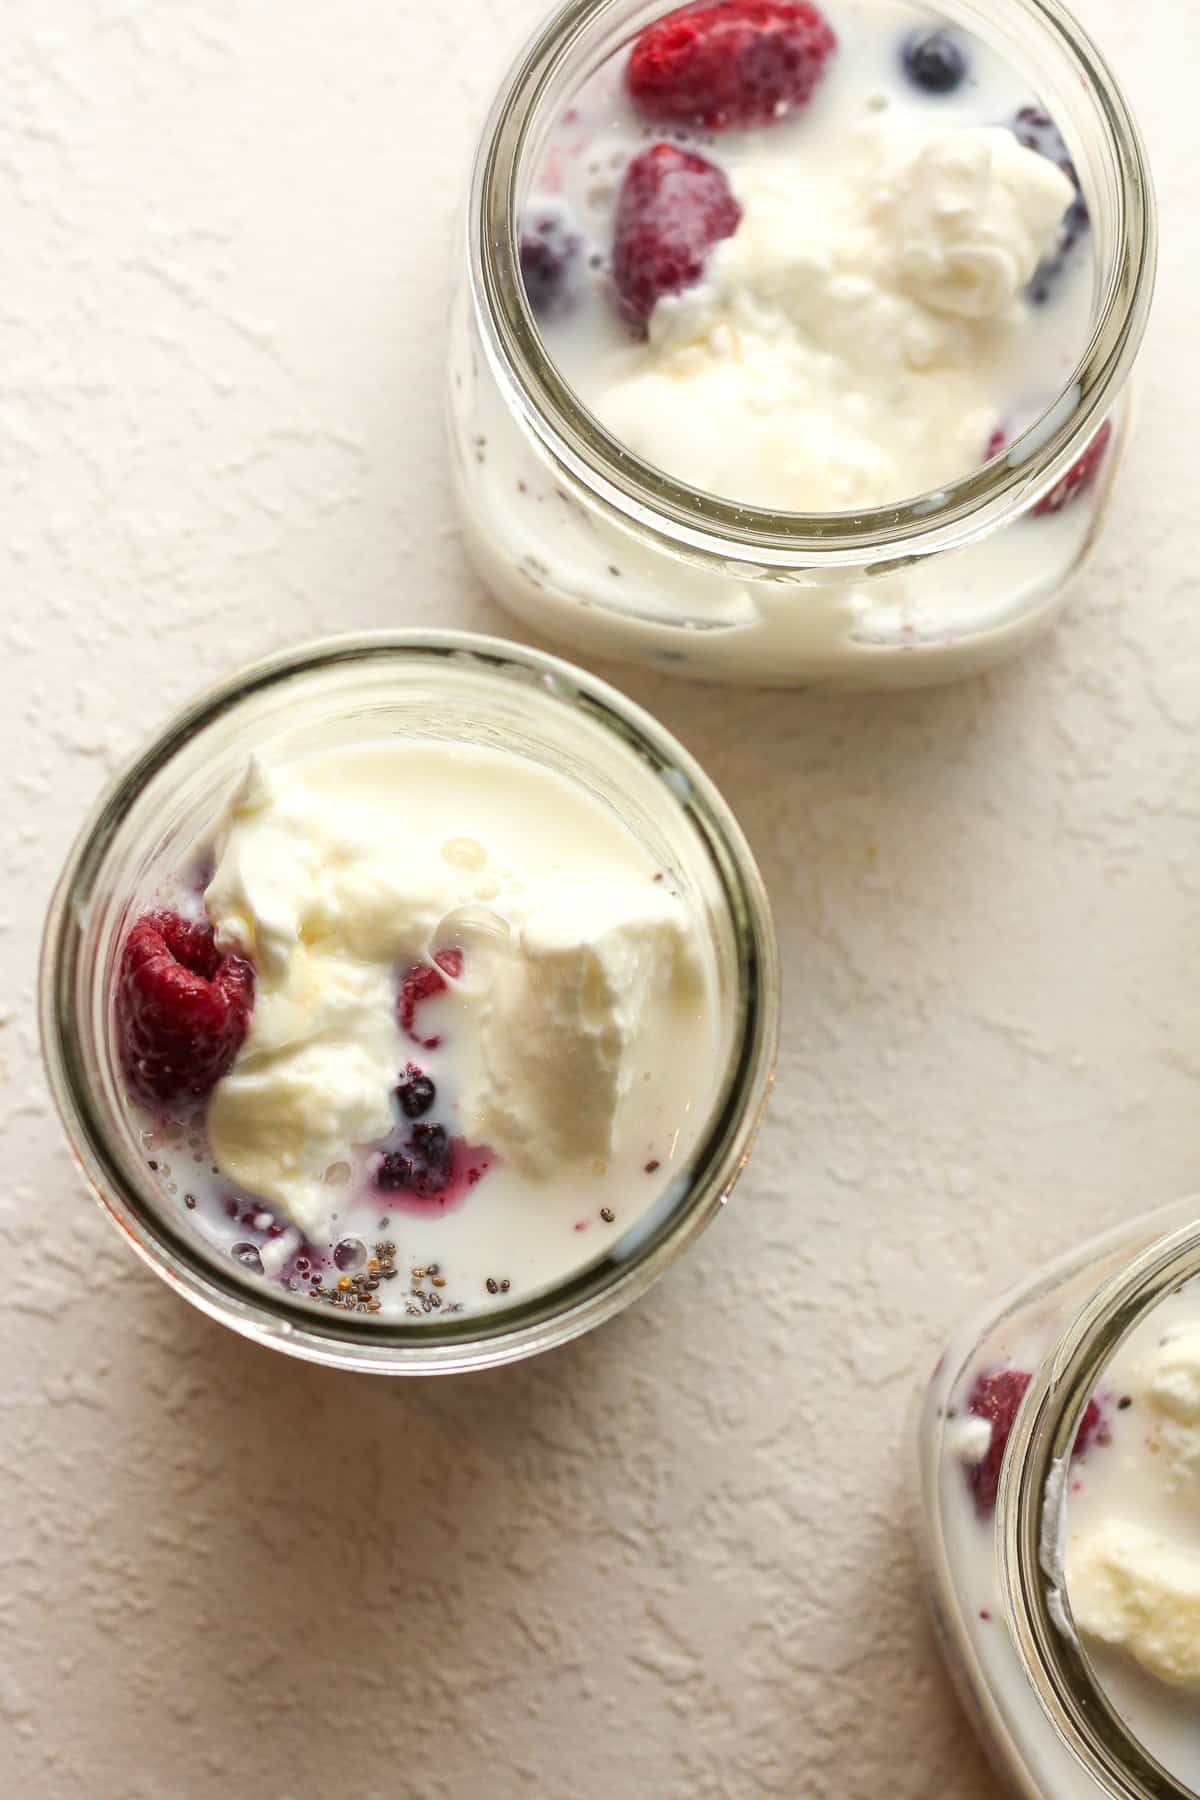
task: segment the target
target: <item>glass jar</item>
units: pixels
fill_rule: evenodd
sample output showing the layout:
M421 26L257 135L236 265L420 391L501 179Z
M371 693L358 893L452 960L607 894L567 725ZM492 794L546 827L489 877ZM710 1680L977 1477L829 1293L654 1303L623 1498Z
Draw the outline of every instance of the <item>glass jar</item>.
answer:
M755 862L731 813L699 766L653 719L608 686L557 660L501 641L457 632L409 633L331 639L259 662L194 699L109 787L83 828L53 896L44 938L41 977L41 1036L53 1094L84 1176L125 1239L168 1284L207 1314L256 1341L318 1363L393 1374L452 1372L502 1364L567 1341L612 1316L638 1295L692 1242L725 1202L748 1157L772 1079L780 1006L778 959L768 902ZM717 970L722 1069L693 1157L610 1249L557 1289L484 1314L410 1324L334 1312L255 1276L211 1248L148 1167L115 1053L112 999L117 958L130 916L201 842L251 755L266 744L282 756L380 733L483 744L530 758L578 782L621 819L673 878L688 909L710 934Z
M1123 1723L1074 1628L1060 1560L1064 1483L1086 1410L1118 1348L1165 1298L1200 1272L1200 1199L1193 1197L1127 1225L1071 1254L960 1334L943 1355L924 1399L918 1434L921 1546L939 1637L959 1693L999 1770L1030 1800L1185 1800L1195 1792L1168 1773ZM982 1514L970 1490L964 1434L974 1425L967 1402L980 1377L1015 1368L1029 1375L1001 1464L994 1513Z
M992 45L1018 70L1031 71L1031 90L1056 119L1074 156L1091 212L1095 267L1091 336L1067 386L1042 418L1000 454L943 490L873 511L805 515L759 511L687 488L631 454L585 410L547 355L527 303L518 267L515 228L550 131L589 76L671 6L663 0L569 0L541 28L505 80L488 121L474 169L451 326L450 425L454 478L467 547L484 583L526 624L585 653L634 660L707 680L870 688L927 684L981 671L1021 650L1051 623L1101 524L1127 427L1126 382L1142 336L1153 285L1156 224L1143 144L1120 89L1094 45L1057 0L939 0L938 11ZM1107 419L1114 438L1092 491L1051 517L1029 514L1075 461Z

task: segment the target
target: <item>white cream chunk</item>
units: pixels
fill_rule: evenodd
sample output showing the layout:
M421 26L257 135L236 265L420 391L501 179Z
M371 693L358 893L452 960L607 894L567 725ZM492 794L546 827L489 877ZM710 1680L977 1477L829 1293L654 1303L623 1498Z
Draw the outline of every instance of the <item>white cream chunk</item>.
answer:
M580 363L575 375L584 397L605 424L643 458L709 492L786 510L840 509L889 503L956 479L982 461L1013 359L1031 324L1031 308L1022 291L1053 243L1075 189L1060 169L1000 127L945 128L884 118L858 125L834 155L798 162L778 155L769 134L741 153L729 173L744 216L736 232L711 250L702 282L656 304L646 345Z
M461 1130L537 1181L612 1153L631 1087L685 1041L708 1034L713 994L688 913L620 820L579 786L523 758L482 749L398 741L314 754L271 770L252 765L227 811L206 904L221 945L252 957L258 974L251 1029L230 1073L216 1086L207 1118L214 1157L226 1177L279 1208L305 1232L321 1232L338 1200L327 1171L386 1136L395 1117L391 1095L407 1059L432 1060L401 1031L395 995L406 968L451 945L464 950L464 970L438 1001Z
M1200 1554L1176 1545L1131 1520L1112 1516L1067 1546L1065 1573L1074 1621L1082 1632L1132 1656L1149 1673L1165 1683L1200 1690Z

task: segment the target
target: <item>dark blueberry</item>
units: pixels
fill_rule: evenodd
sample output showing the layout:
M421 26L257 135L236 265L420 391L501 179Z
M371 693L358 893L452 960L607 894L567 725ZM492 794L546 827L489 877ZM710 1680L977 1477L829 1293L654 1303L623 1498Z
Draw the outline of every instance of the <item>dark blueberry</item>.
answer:
M1019 109L1009 127L1022 145L1055 162L1070 178L1078 191L1080 185L1066 144L1059 129L1049 114L1039 107L1030 106Z
M411 1158L403 1152L387 1153L382 1159L376 1177L377 1186L383 1190L388 1191L411 1188L414 1170Z
M1043 259L1037 266L1025 290L1028 299L1036 306L1044 305L1052 296L1063 276L1066 261L1062 255L1054 254Z
M408 1147L409 1175L407 1185L416 1194L427 1197L442 1192L450 1180L453 1151L450 1139L444 1127L428 1123L420 1123L415 1126Z
M581 238L574 228L568 209L563 204L543 203L532 209L522 223L519 250L521 271L531 310L537 315L547 317L568 309L574 301Z
M432 1107L436 1098L436 1086L415 1064L409 1063L394 1092L405 1115L414 1120L423 1117Z
M444 1126L425 1122L416 1124L405 1151L388 1153L382 1158L376 1177L377 1186L385 1191L401 1189L426 1197L441 1193L448 1185L452 1175L453 1145Z
M1055 248L1037 267L1027 289L1029 298L1036 304L1042 304L1051 296L1065 269L1069 252L1089 228L1090 221L1088 208L1070 152L1054 120L1042 108L1031 106L1020 109L1009 126L1019 143L1054 162L1073 184L1076 197L1063 215Z
M438 1124L420 1123L414 1129L411 1147L418 1157L432 1168L441 1169L448 1165L451 1155L451 1144L445 1128Z
M906 39L902 49L903 65L911 81L926 93L941 95L951 93L961 85L967 74L968 60L962 44L952 32L939 28L916 31Z

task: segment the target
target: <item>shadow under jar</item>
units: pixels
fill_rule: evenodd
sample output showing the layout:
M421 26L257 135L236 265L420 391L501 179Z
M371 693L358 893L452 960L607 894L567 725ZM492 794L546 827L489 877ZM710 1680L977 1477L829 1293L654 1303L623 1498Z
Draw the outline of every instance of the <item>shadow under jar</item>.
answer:
M761 878L733 817L700 768L656 722L614 690L552 657L470 633L413 633L330 639L256 664L198 697L170 722L103 797L75 844L51 904L43 946L41 997L43 1046L54 1097L78 1161L95 1194L128 1243L174 1289L210 1316L257 1342L318 1363L390 1374L443 1373L500 1365L567 1341L614 1315L648 1287L721 1209L749 1155L772 1079L779 1018L779 975L773 927ZM350 1313L309 1297L310 1276L292 1285L273 1264L268 1240L280 1227L251 1202L229 1228L201 1229L195 1179L207 1179L204 1115L176 1124L163 1147L125 1071L115 997L131 923L179 889L179 873L198 868L195 905L213 875L204 865L218 819L252 759L282 771L367 744L427 756L488 757L545 793L547 783L577 789L601 831L629 836L702 942L716 1036L704 1077L705 1111L688 1127L691 1149L636 1170L636 1191L587 1236L573 1239L559 1279L494 1284L453 1316L432 1308L443 1281L421 1285L430 1305L416 1323L403 1305ZM453 820L432 816L422 790L409 814L428 827L433 862L463 852ZM469 1233L473 1217L494 1233L487 1176L463 1198L452 1222ZM499 794L491 836L502 855L509 831L507 804ZM353 835L337 840L334 868L355 856ZM369 1209L385 1215L402 1196L380 1192ZM325 910L312 914L317 939L330 928ZM384 1003L388 1020L406 990ZM404 1238L400 1217L384 1237ZM408 1289L406 1266L394 1292Z
M1193 1196L1085 1245L962 1330L943 1355L925 1396L919 1426L919 1535L936 1625L955 1686L998 1770L1025 1800L1187 1800L1200 1792L1200 1746L1195 1727L1195 1669L1187 1686L1173 1654L1200 1665L1187 1609L1195 1580L1195 1545L1142 1533L1141 1518L1162 1522L1164 1492L1192 1541L1199 1419L1195 1372L1200 1366L1200 1200ZM1156 1560L1163 1549L1181 1551L1182 1588L1173 1598ZM1132 1527L1135 1560L1112 1580L1110 1542L1123 1554Z
M1153 286L1156 222L1141 138L1120 89L1093 43L1056 0L944 0L937 13L1028 82L1028 102L1054 116L1090 213L1090 286L1075 364L1036 418L998 448L984 431L977 462L937 489L883 506L825 512L771 511L689 486L636 455L586 408L547 347L521 277L519 235L555 135L590 82L623 65L640 33L673 8L640 0L575 0L552 15L505 80L484 132L470 191L451 326L450 427L456 488L468 550L485 584L524 623L579 652L634 661L707 681L877 689L936 683L987 669L1021 650L1053 622L1099 528L1127 431L1127 380L1142 337ZM1051 496L1103 431L1092 479L1061 511ZM839 34L870 8L866 0L833 0L824 10ZM651 128L637 145L679 134ZM722 432L719 415L703 429Z

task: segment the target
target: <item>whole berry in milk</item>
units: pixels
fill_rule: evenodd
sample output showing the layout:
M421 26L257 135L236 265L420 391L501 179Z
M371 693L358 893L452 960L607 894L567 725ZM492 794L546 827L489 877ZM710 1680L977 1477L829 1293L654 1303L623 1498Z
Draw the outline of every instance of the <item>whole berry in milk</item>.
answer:
M185 918L174 912L159 910L140 917L126 935L115 995L121 1054L138 1091L157 1101L205 1097L232 1065L249 1028L254 996L254 972L245 958L219 952L211 927Z
M970 65L968 53L960 36L951 30L939 28L925 28L915 32L905 40L902 52L903 66L908 77L915 86L928 94L940 96L952 93L959 88L967 77Z
M742 214L723 171L703 157L663 142L635 157L624 174L617 212L612 259L614 285L627 319L640 326L648 320L659 300L698 282L711 248L736 230Z
M652 121L697 126L712 131L772 123L808 100L837 44L825 15L803 0L719 0L714 4L688 7L647 28L635 43L627 66L628 91L637 110Z

